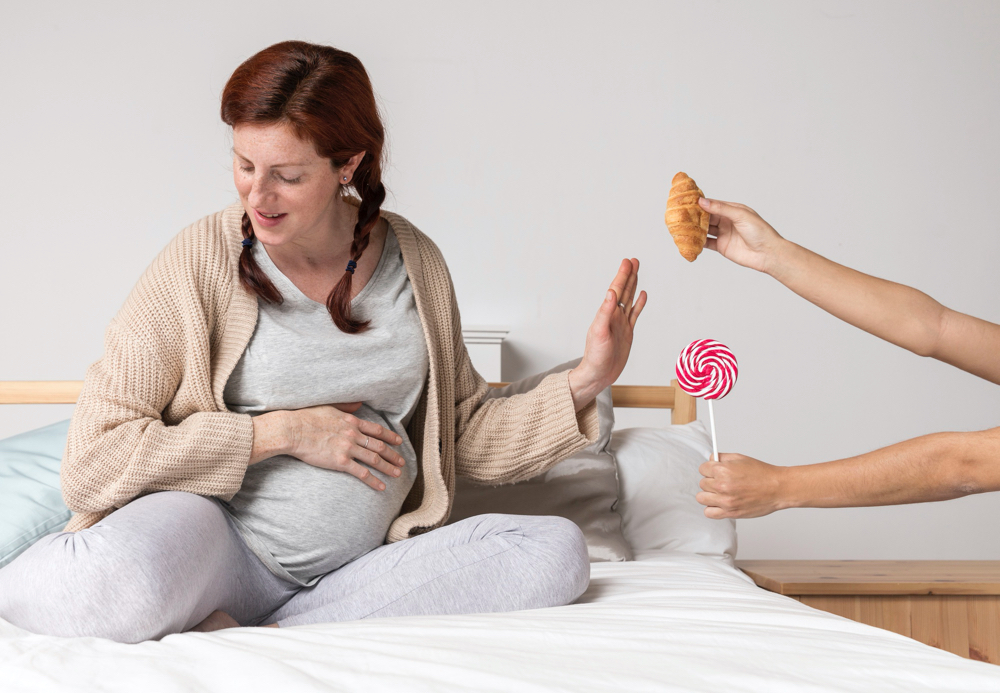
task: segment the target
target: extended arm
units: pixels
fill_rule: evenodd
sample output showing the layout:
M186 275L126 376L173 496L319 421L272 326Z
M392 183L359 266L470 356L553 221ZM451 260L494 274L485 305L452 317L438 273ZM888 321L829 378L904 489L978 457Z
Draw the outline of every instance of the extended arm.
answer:
M701 205L711 212L709 247L734 262L769 274L799 295L835 316L874 335L922 356L930 356L1000 385L1000 326L944 307L928 295L910 287L868 275L838 264L783 238L751 209L743 205L703 199Z
M549 375L532 391L508 398L484 399L486 385L471 365L458 328L453 335L456 356L455 463L458 474L482 482L513 482L536 475L594 441L599 429L595 401L597 394L617 380L628 359L635 324L646 302L646 292L636 293L639 263L634 259L622 262L588 331L584 354L580 364L571 371ZM460 319L456 306L452 324L460 326Z
M746 518L763 516L778 510L797 507L853 507L900 504L947 500L971 494L1000 490L1000 427L983 431L939 433L923 436L854 457L823 463L789 467L774 466L739 454L722 454L718 462L710 461L701 465L702 481L698 501L706 506L705 515L712 518Z

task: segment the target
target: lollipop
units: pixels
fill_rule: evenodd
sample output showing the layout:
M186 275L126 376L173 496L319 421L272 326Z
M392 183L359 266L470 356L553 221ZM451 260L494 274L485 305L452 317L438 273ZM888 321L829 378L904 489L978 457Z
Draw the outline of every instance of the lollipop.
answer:
M693 342L683 349L675 367L678 383L683 390L694 397L700 397L708 401L714 455L714 459L718 461L718 448L716 438L712 401L726 396L731 390L737 379L738 371L736 358L726 346L714 340L702 339Z

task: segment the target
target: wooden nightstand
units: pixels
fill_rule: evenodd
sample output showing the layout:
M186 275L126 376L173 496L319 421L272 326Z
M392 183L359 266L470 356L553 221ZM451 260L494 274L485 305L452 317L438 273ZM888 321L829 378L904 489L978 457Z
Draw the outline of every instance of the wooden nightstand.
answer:
M761 587L793 598L814 608L895 632L964 657L996 664L1000 663L1000 561L823 561L741 560L736 564Z

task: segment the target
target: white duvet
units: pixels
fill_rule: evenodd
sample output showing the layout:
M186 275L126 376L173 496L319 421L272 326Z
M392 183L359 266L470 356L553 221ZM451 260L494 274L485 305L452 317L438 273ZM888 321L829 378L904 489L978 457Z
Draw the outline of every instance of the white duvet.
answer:
M576 605L506 614L386 619L282 629L235 629L209 634L183 634L133 646L95 639L65 639L30 635L0 620L0 688L1 692L190 691L545 691L703 691L707 693L849 691L1000 691L1000 667L969 661L891 633L820 612L761 589L721 560L689 554L659 552L640 554L635 562L594 564L591 587Z

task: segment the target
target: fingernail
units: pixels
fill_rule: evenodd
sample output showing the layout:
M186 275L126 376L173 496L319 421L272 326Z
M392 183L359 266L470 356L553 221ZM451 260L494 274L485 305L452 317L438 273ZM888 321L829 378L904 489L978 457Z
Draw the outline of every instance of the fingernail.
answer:
M615 301L615 295L613 291L609 289L606 295L606 301L613 302Z
M399 469L395 469L394 471L393 469L393 475L398 477L400 474L401 473Z
M385 485L380 483L379 490L383 490L385 489Z
M708 209L710 205L710 204L709 200L705 198L699 198L698 202L700 206L706 209Z

